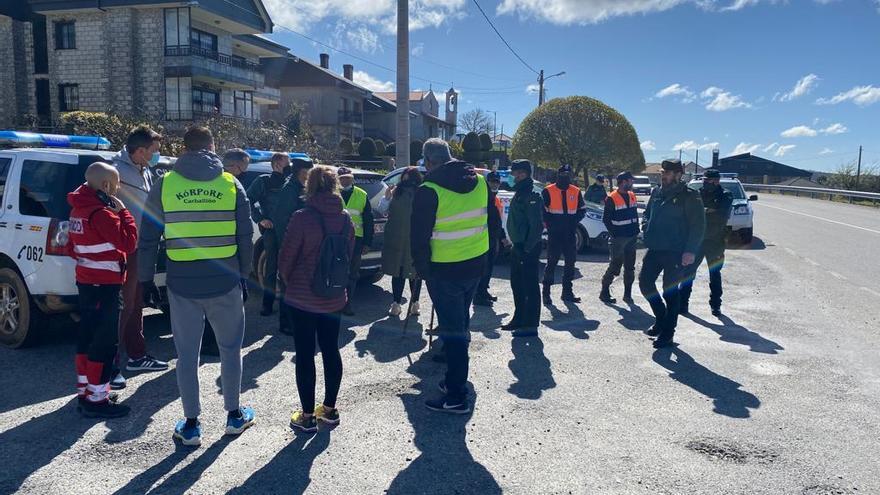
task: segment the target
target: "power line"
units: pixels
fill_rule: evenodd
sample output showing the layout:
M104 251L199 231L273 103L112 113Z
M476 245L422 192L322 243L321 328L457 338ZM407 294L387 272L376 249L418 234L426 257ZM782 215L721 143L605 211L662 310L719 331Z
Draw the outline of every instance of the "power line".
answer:
M518 54L501 34L492 22L478 2L477 0L473 0L473 2L476 6L487 22L501 40L507 47L511 52L521 63L535 74L539 74L539 71L535 69L530 65Z

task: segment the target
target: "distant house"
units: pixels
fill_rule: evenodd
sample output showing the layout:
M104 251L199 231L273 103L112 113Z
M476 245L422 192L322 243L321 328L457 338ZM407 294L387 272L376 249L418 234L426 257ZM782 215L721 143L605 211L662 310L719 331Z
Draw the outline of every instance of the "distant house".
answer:
M504 149L509 149L512 144L512 138L506 134L500 133L502 134L497 134L493 140L493 143L496 147Z
M451 138L455 133L457 118L457 92L451 88L446 94L446 105L444 118L439 118L439 103L433 91L412 91L409 95L409 101L410 111L418 115L411 123L411 140L425 140L432 137ZM374 95L390 102L397 102L397 92L378 92Z
M649 177L651 183L658 184L660 183L661 167L661 163L647 163L645 170L642 175Z
M723 173L737 173L740 181L744 183L775 184L798 178L810 179L814 173L753 155L749 152L720 159L717 168Z

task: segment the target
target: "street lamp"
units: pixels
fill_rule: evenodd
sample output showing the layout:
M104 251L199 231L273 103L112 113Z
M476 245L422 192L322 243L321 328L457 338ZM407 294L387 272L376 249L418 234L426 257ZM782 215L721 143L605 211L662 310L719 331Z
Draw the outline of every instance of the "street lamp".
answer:
M493 137L492 135L493 140L497 139L497 111L487 110L485 111L493 113Z
M545 81L554 77L561 76L566 74L565 70L547 77L544 76L544 72L542 69L539 74L539 106L544 104L544 83Z

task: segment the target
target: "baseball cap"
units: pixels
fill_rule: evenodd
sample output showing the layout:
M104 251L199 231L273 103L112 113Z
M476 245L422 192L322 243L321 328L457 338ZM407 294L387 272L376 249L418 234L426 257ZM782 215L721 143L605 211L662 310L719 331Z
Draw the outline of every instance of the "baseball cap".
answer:
M626 171L618 174L616 177L617 182L619 182L625 180L634 180L634 177L630 172Z
M524 171L530 174L532 173L532 165L529 160L523 159L513 161L510 167L511 172L518 171Z
M600 174L595 177L596 181L604 181L605 179L604 175Z
M661 165L662 170L676 172L684 172L683 166L681 161L677 159L670 159L668 160L664 160Z

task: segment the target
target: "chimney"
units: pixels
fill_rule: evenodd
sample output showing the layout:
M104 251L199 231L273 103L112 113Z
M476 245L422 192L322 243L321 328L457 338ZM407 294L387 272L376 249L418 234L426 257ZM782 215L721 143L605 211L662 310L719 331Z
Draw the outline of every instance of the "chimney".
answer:
M343 74L344 78L348 80L353 81L353 65L351 64L344 64L343 67Z
M320 56L320 66L325 69L329 69L329 54L325 53L321 53Z
M720 151L718 149L714 149L712 153L712 168L717 168L719 164L719 155Z

